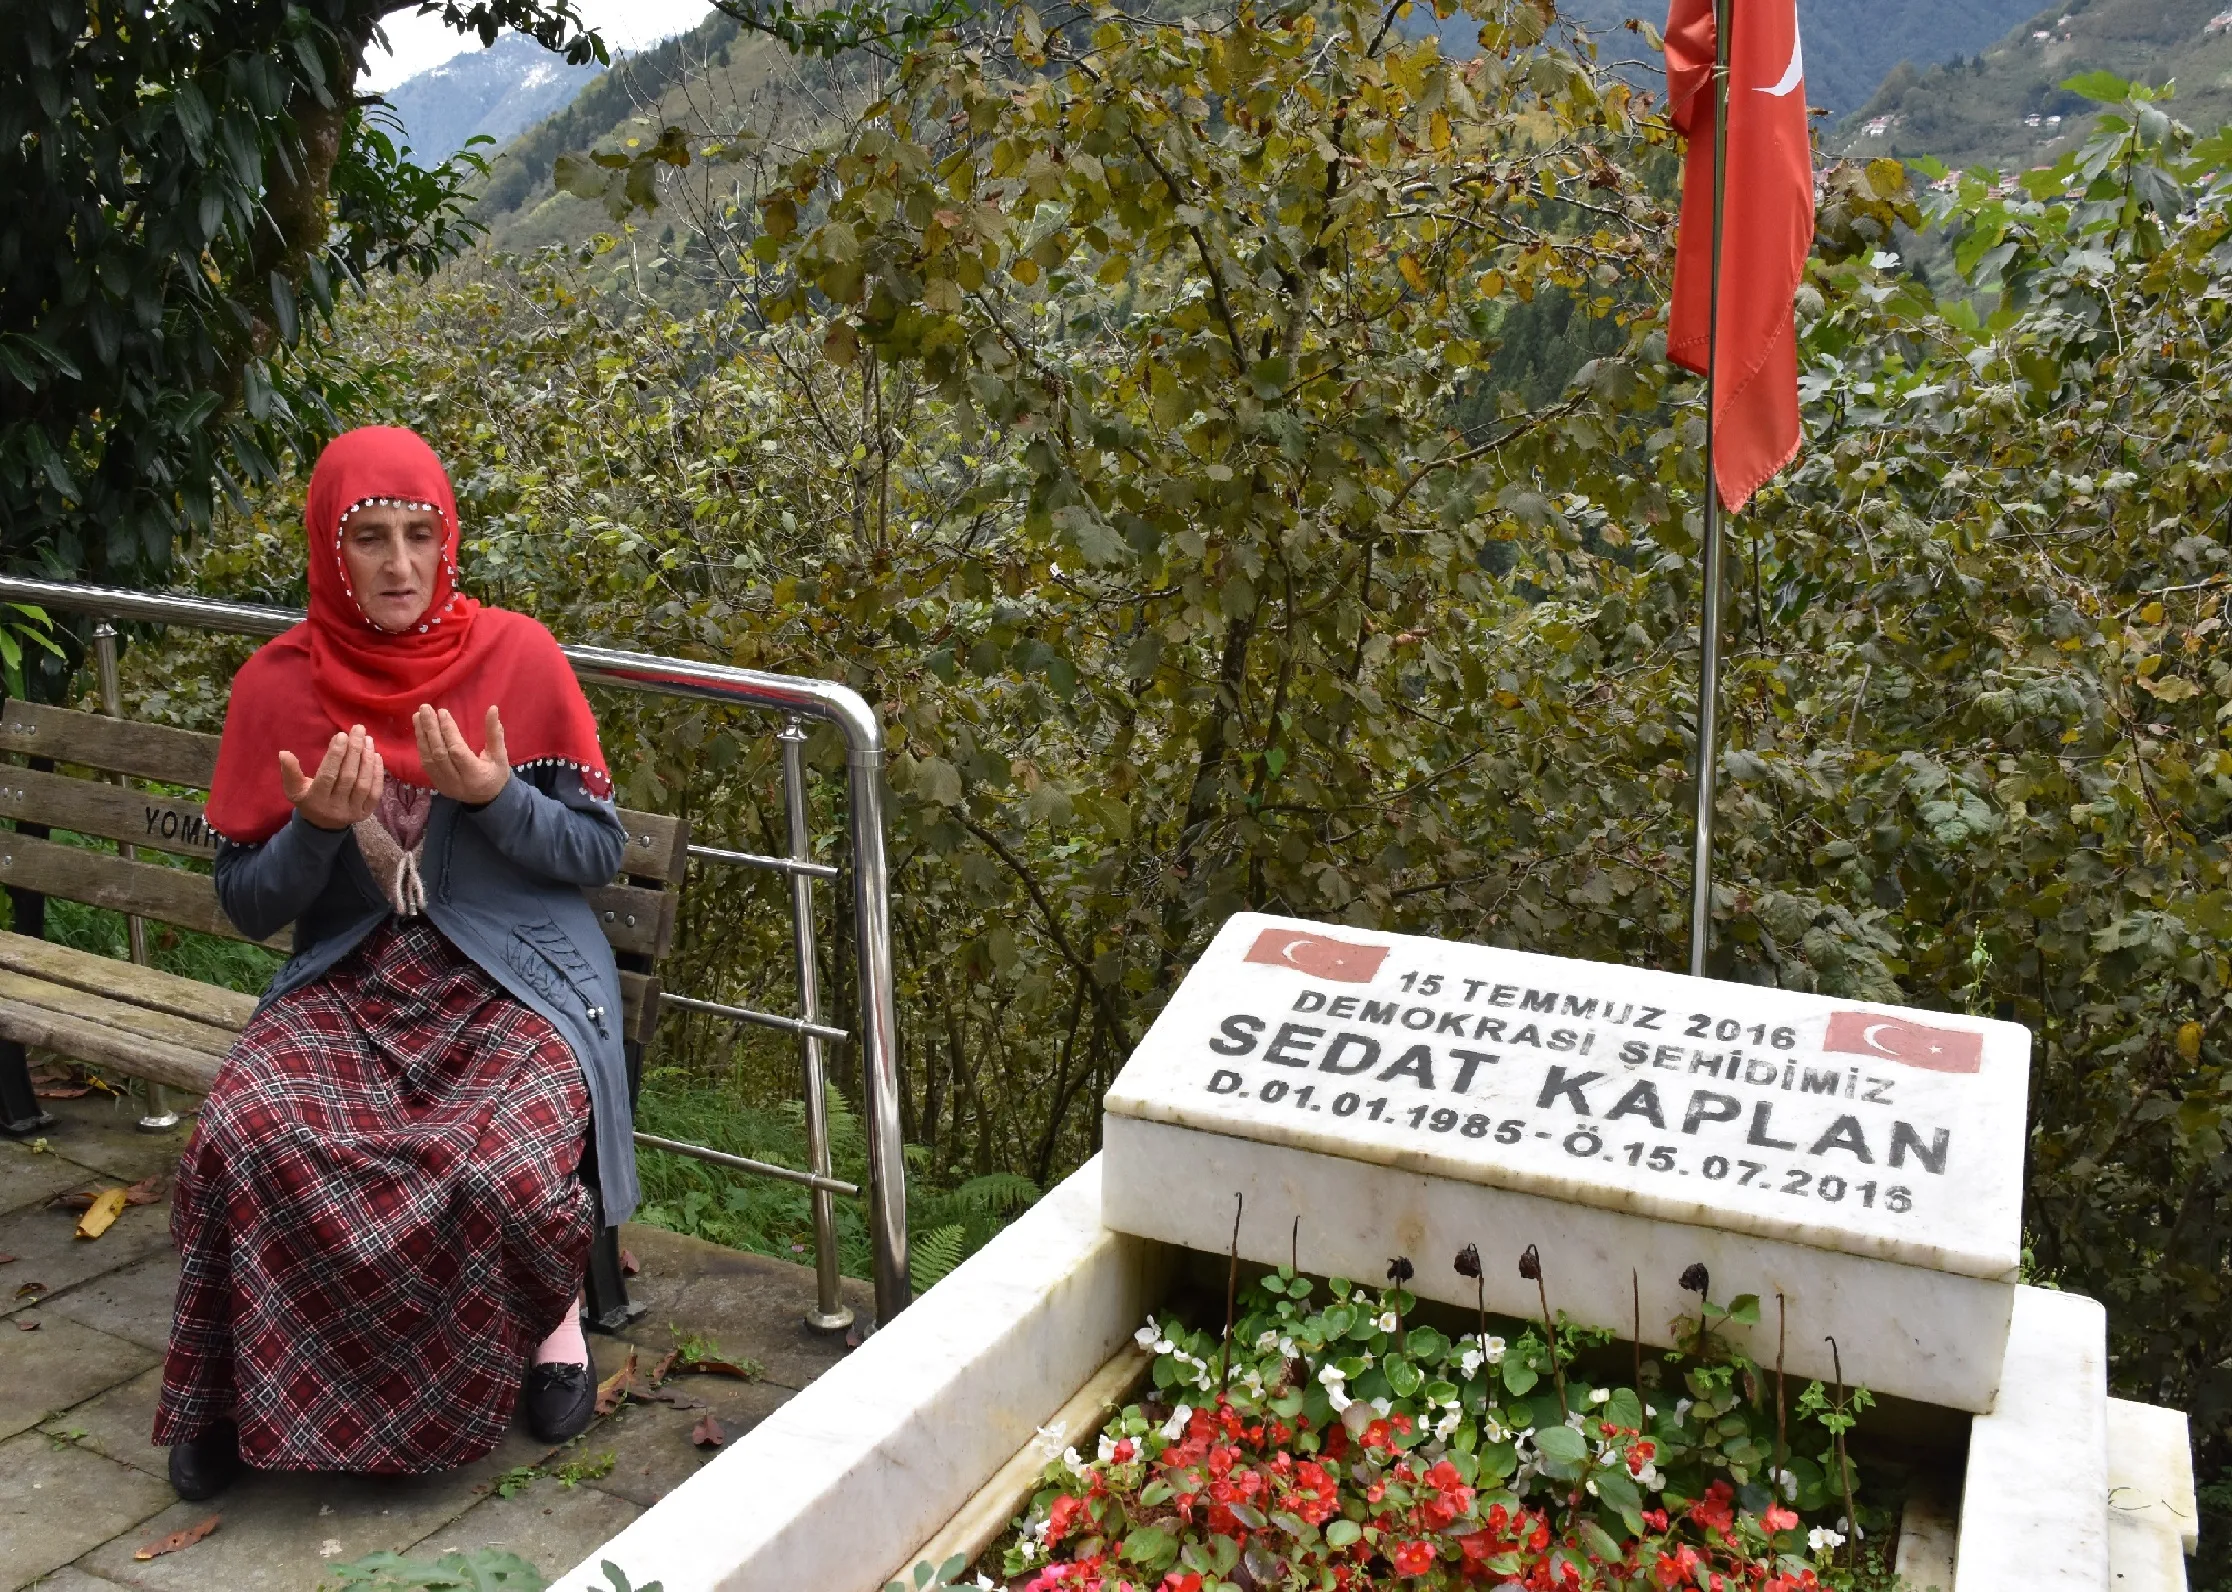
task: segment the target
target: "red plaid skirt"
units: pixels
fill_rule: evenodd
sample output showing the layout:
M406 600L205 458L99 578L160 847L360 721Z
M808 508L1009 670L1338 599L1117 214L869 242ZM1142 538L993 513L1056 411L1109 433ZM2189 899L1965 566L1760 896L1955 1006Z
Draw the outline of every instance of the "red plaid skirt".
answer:
M590 1117L587 1090L574 1053L548 1022L508 995L425 920L390 920L324 977L275 1001L243 1030L203 1108L179 1169L171 1226L183 1264L153 1441L167 1445L235 1418L243 1457L257 1468L399 1473L444 1470L486 1455L504 1437L531 1350L565 1318L583 1279L594 1217L591 1196L577 1175Z

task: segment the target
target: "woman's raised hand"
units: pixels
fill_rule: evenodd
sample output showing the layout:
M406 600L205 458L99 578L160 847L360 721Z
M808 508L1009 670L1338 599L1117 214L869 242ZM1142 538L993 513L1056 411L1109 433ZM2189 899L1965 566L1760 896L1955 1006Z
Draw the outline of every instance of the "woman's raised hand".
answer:
M288 750L279 753L282 790L304 820L324 830L343 830L374 813L384 787L384 763L372 739L360 724L332 735L315 777L305 775L297 758Z
M477 755L470 749L449 710L422 704L413 717L420 758L435 791L469 806L483 805L502 793L511 777L504 734L496 705L487 709L484 730L485 753Z

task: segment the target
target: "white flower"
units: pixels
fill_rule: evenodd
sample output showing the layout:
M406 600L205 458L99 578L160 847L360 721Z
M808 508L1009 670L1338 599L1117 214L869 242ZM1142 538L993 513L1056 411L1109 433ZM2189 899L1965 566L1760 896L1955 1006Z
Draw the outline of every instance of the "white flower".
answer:
M1611 1396L1610 1389L1597 1388L1590 1395L1590 1404L1595 1405L1601 1405L1607 1403Z
M1278 1348L1281 1355L1289 1359L1295 1358L1297 1354L1296 1346L1290 1337L1282 1337L1279 1341Z
M1453 1406L1432 1428L1435 1439L1446 1441L1454 1432L1461 1422L1462 1418L1461 1412Z
M1354 1402L1341 1385L1337 1384L1328 1387L1328 1398L1330 1406L1335 1413L1345 1412Z
M1678 1425L1684 1422L1688 1410L1693 1407L1693 1401L1683 1398L1678 1401L1675 1410L1675 1420Z
M1486 1362L1491 1365L1500 1364L1506 1355L1506 1345L1504 1340L1496 1336L1490 1336L1484 1340L1484 1354Z
M1041 1543L1031 1538L1027 1537L1018 1544L1018 1554L1027 1566L1042 1550ZM1040 1530L1044 1529L1045 1524L1041 1523Z
M1594 1479L1590 1479L1585 1482L1585 1489L1589 1495L1593 1497L1598 1496L1598 1490L1597 1485Z
M971 1585L981 1592L999 1592L999 1586L986 1575L980 1573Z
M1171 1442L1176 1442L1182 1439L1193 1412L1189 1405L1180 1402L1160 1429L1162 1435Z
M1785 1469L1776 1474L1782 1491L1788 1498L1795 1500L1798 1494L1798 1484L1797 1479L1792 1471Z
M1278 1344L1278 1335L1275 1329L1267 1329L1258 1335L1255 1345L1257 1352L1268 1351Z
M1330 1389L1337 1387L1346 1381L1346 1374L1337 1364L1329 1363L1319 1371L1318 1380Z
M1061 1458L1066 1468L1073 1473L1081 1473L1085 1468L1085 1461L1075 1446L1064 1448Z
M1843 1533L1823 1527L1815 1527L1808 1534L1808 1546L1814 1554L1818 1555L1842 1545L1846 1539Z
M1119 1439L1111 1433L1104 1430L1099 1437L1097 1454L1100 1462L1107 1463L1115 1462L1117 1446ZM1136 1454L1136 1443L1133 1448Z
M1370 1401L1371 1407L1383 1418L1391 1414L1392 1410L1391 1401L1384 1397L1377 1397Z
M1150 1315L1145 1325L1134 1334L1134 1340L1143 1349L1160 1352L1157 1348L1158 1341L1161 1335L1154 1316Z
M1640 1487L1655 1491L1664 1489L1665 1477L1652 1462L1646 1462L1642 1471L1635 1476L1635 1480Z
M1467 1347L1461 1357L1459 1366L1461 1377L1468 1380L1476 1374L1484 1362L1482 1352L1476 1347Z
M1057 1421L1035 1431L1033 1446L1043 1459L1050 1461L1060 1455L1067 1444L1066 1428L1063 1422Z
M1375 1325L1379 1331L1389 1333L1396 1331L1400 1320L1394 1311L1385 1311L1377 1318Z

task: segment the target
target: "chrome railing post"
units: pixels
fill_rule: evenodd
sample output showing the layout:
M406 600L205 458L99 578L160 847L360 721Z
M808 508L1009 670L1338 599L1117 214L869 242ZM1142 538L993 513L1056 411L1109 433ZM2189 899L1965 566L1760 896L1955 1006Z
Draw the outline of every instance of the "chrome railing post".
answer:
M814 1186L809 1193L815 1243L816 1305L805 1314L808 1327L823 1332L838 1332L853 1323L853 1311L842 1302L834 1209L829 1191ZM817 955L813 919L813 879L802 871L789 874L790 897L800 1019L807 1023L820 1022ZM822 1041L814 1032L799 1033L805 1095L805 1116L809 1169L822 1179L832 1176ZM802 751L808 735L797 716L789 716L780 734L790 859L799 863L812 861Z
M122 718L117 639L118 634L109 618L98 618L93 630L99 688L105 716ZM164 1132L177 1126L181 1119L167 1087L152 1080L141 1080L145 1110L136 1127L145 1132ZM149 966L145 921L136 915L126 917L130 960L136 965ZM118 842L118 856L129 861L136 857L136 848L128 842ZM129 784L120 774L115 782Z
M860 702L866 734L848 734L848 789L859 1014L857 1045L866 1104L870 1177L869 1218L874 1237L876 1306L879 1325L889 1321L912 1300L895 1012L894 969L890 947L889 892L882 809L882 741L872 716Z

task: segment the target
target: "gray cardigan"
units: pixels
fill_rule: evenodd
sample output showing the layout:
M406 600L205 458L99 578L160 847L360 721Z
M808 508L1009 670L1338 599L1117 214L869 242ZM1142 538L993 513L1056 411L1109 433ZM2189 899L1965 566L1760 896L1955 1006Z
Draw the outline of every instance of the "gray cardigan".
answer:
M582 891L615 878L627 837L611 803L590 796L571 767L543 765L518 773L492 802L473 810L436 795L420 853L428 919L450 942L513 996L551 1022L579 1060L590 1097L603 1221L614 1226L631 1216L639 1197L624 1053L620 990L614 956ZM254 845L219 844L214 883L223 911L244 934L263 940L294 924L294 953L266 989L259 1008L323 975L391 914L350 830L323 830L297 815L267 841Z

